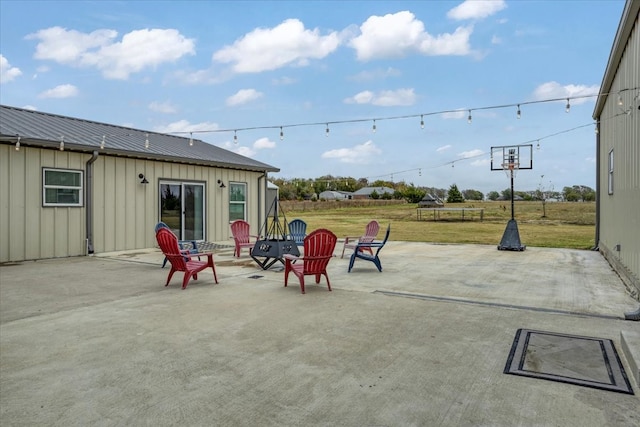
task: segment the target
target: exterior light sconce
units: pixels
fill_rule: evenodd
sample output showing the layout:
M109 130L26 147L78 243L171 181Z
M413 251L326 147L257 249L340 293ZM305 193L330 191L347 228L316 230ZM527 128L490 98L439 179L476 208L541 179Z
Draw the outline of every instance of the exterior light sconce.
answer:
M144 175L145 174L140 173L138 176L138 177L141 181L139 182L142 184L148 184L149 182Z
M226 188L226 186L222 180L218 179L217 182L220 188Z

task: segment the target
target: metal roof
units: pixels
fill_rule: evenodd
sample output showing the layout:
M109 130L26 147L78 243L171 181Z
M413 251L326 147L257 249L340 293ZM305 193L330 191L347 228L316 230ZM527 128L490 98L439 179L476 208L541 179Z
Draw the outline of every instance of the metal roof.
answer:
M58 148L63 140L65 150L85 152L98 151L102 154L145 159L255 171L278 172L278 168L232 152L197 139L193 139L193 146L189 144L190 138L125 127L8 106L0 105L0 143L15 143L19 136L21 145L51 148ZM145 149L145 142L148 138L149 146ZM100 147L104 140L104 148Z
M610 91L628 41L633 28L637 23L640 10L640 0L627 0L625 4L619 25L616 34L603 78L600 88L600 92L595 105L592 117L597 120L602 112L608 95Z

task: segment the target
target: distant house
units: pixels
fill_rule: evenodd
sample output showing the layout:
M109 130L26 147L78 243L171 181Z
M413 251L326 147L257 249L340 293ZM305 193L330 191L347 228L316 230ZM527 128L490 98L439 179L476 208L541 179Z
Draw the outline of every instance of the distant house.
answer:
M180 238L213 241L227 241L230 233L229 222L238 219L246 219L257 233L266 215L268 173L279 169L198 140L6 106L0 106L0 262L4 262L87 255L95 253L151 248L156 246L154 228L157 221L164 221Z
M353 193L349 192L339 191L334 191L326 190L328 191L324 191L319 194L319 199L324 200L342 200L351 199Z
M444 202L440 199L432 195L427 193L418 204L419 209L420 208L437 208L444 207Z
M393 195L395 191L394 189L386 187L363 187L353 193L353 199L367 199L371 198L371 194L375 192L381 197L384 193L390 193L388 194Z
M640 0L627 0L608 61L593 114L597 124L596 149L596 230L595 242L598 249L629 286L635 290L636 296L640 295L640 180L639 176L640 154L640 28L638 24L640 9Z

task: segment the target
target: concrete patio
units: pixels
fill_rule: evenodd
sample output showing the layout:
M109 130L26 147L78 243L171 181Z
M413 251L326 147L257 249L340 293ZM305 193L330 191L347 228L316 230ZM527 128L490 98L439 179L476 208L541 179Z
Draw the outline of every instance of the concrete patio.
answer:
M247 255L235 260L230 249L215 254L219 284L214 284L210 270L204 272L184 290L180 289L182 274L178 273L169 287L163 287L169 268L161 269L162 254L156 250L0 265L0 421L3 426L221 425L254 426L326 425L331 426L535 426L628 426L640 424L640 395L636 380L637 366L623 351L623 339L635 356L640 344L640 323L624 320L624 313L639 308L620 279L598 252L560 249L530 248L523 252L498 251L495 246L391 242L381 252L384 270L380 274L371 263L358 260L352 272L347 274L348 258L334 258L328 266L333 292L309 278L303 296L293 275L285 289L280 264L264 272ZM636 395L627 395L567 384L502 374L516 332L520 328L613 339Z

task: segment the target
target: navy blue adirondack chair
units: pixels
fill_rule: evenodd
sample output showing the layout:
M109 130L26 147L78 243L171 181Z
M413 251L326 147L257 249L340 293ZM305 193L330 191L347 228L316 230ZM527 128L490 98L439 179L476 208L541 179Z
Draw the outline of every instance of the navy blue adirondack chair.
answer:
M304 238L307 236L306 231L307 226L306 222L300 219L295 219L288 223L289 233L288 238L295 241L296 245L300 246L304 246Z
M388 239L390 232L390 224L388 225L384 239L381 241L366 242L358 243L352 255L351 255L348 272L350 272L353 267L356 258L362 259L364 260L373 262L379 271L381 272L382 270L381 262L379 257L379 253L386 243ZM372 249L370 250L376 249L376 251L370 254L363 251L360 249Z
M196 240L178 240L178 244L181 251L186 252L189 254L198 254L199 252ZM172 230L163 222L159 222L155 227L155 233L157 234L158 230L162 228L166 228L170 231ZM164 268L168 260L166 256L161 267ZM200 260L200 257L197 258Z

